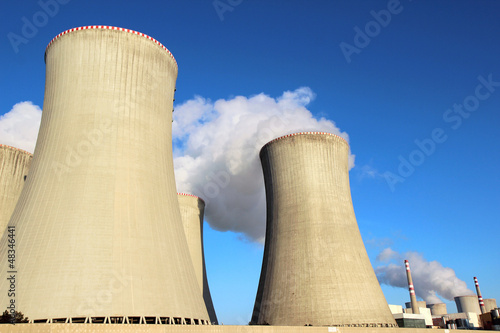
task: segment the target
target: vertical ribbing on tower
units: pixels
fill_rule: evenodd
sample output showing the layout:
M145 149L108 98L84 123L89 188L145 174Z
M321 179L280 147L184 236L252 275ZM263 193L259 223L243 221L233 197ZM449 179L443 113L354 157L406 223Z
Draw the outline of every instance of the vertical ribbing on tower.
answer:
M474 281L477 294L478 298L478 300L480 308L482 314L486 313L486 308L484 303L483 300L480 289L479 284L477 278L478 277L474 277Z
M408 260L404 260L405 265L409 291L411 304L413 314L418 314L420 313L416 297L413 283L411 273L409 262Z
M0 238L2 237L4 230L5 230L13 212L27 178L28 173L32 158L32 154L23 150L13 147L1 144L0 145Z
M210 319L211 323L216 325L218 322L210 291L207 277L204 253L203 229L205 202L200 198L190 194L182 193L178 193L178 197L181 216L189 249L197 278Z
M396 323L390 311L366 252L355 217L349 186L348 161L349 146L343 138L327 133L308 132L288 135L269 142L261 149L260 156L264 174L267 208L266 240L260 280L251 323L261 325L305 326L371 326L394 327Z
M107 26L89 26L66 30L51 41L45 52L46 68L45 92L42 119L29 175L9 224L16 228L16 256L16 305L30 320L69 323L75 320L133 323L208 324L209 319L196 278L182 224L176 191L172 153L172 115L174 92L178 69L172 54L154 38L132 30ZM0 278L0 308L6 309L8 284L6 278ZM0 240L0 258L7 258L7 240L5 236ZM7 272L7 259L0 261L0 274Z

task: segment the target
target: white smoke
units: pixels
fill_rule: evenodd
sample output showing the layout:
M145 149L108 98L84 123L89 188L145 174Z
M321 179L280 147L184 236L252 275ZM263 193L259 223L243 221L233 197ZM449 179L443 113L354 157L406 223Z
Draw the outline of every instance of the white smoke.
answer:
M251 97L238 96L230 99L220 99L214 103L201 97L196 97L176 107L174 112L173 137L176 148L174 163L178 191L191 193L199 196L206 201L206 219L215 230L241 232L251 240L262 242L265 236L265 198L263 178L258 153L263 145L276 137L301 131L321 131L336 134L348 140L348 135L337 128L334 122L322 118L317 120L306 107L316 96L309 87L303 87L292 91L287 91L276 99L262 93ZM354 166L354 155L349 154L350 169Z
M386 265L380 266L375 269L376 274L380 283L402 288L407 288L406 270L404 264L405 259L409 260L415 292L415 294L425 300L428 304L441 303L442 301L439 297L452 301L455 296L468 295L474 295L473 291L468 289L465 282L459 279L456 275L453 269L445 267L440 263L436 261L427 261L420 253L414 252L408 252L401 254L389 248L385 248L377 257L377 261L386 262L396 261L398 263L389 263Z
M348 134L342 131L331 121L324 118L316 119L306 107L316 96L309 87L303 87L292 91L285 91L280 97L274 98L262 93L251 97L238 96L230 99L221 99L214 102L198 96L175 107L173 131L175 173L178 191L192 193L204 199L206 203L206 219L215 230L239 232L254 241L263 242L265 234L265 199L263 178L258 153L263 145L274 138L291 133L307 131L319 131L337 134L348 141ZM0 117L0 143L13 146L33 153L41 119L41 108L30 102L19 102L7 113ZM349 165L351 169L354 165L354 155L349 154Z
M4 144L25 150L32 153L34 150L40 124L42 111L38 106L29 101L16 103L11 110L0 117L0 144Z

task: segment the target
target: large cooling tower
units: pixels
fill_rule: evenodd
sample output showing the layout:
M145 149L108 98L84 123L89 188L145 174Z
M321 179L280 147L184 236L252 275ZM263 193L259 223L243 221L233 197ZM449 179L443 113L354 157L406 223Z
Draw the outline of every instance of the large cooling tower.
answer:
M252 320L253 324L267 325L362 326L396 327L396 323L387 304L368 257L357 225L351 198L348 171L348 157L349 147L346 141L338 136L326 133L310 132L283 136L268 143L261 149L260 156L264 174L267 203L267 225L263 264Z
M497 306L496 299L490 298L492 299L483 299L485 305L486 311L487 312L489 312L497 308Z
M210 321L214 324L218 323L210 292L206 271L203 242L203 222L205 203L201 198L190 194L178 193L178 197L181 216L185 232L192 261L195 269L197 280L203 296L208 313L210 317Z
M14 209L26 180L32 157L32 154L20 149L0 144L0 237L2 236Z
M426 308L427 306L426 301L416 301L416 304L418 308ZM405 302L405 307L408 309L412 309L412 305L411 302Z
M104 26L92 26L72 29L62 33L52 40L46 51L46 81L43 114L30 174L10 222L16 229L17 309L34 321L48 320L54 322L100 322L206 324L209 319L197 282L181 220L174 178L171 138L172 110L177 69L177 64L171 53L155 39L131 30ZM2 277L0 282L1 306L6 309L7 281ZM6 258L6 236L0 241L0 258ZM0 260L0 271L3 277L7 269L5 260Z
M481 314L481 313L478 301L478 297L474 295L468 295L466 296L460 296L454 297L454 298L457 308L458 313L472 312L477 314Z
M427 304L427 308L429 308L431 312L431 315L446 315L447 313L447 308L445 303L436 303L432 304Z

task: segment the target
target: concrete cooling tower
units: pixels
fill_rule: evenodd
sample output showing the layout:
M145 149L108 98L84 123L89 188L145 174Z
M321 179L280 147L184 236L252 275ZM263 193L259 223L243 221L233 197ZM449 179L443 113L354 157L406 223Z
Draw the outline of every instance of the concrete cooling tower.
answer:
M218 324L216 315L211 296L206 271L203 242L203 222L205 203L201 198L190 194L178 193L178 198L181 216L192 261L195 269L196 275L210 319L212 324Z
M447 313L447 308L445 303L437 303L433 304L427 304L427 308L429 308L431 312L431 315L446 315Z
M472 312L477 314L481 314L481 310L480 310L478 301L478 297L474 295L469 295L465 296L460 296L454 297L454 298L457 308L458 313Z
M486 312L489 312L497 308L497 306L496 299L484 299L485 309L486 307Z
M322 326L397 327L368 257L357 225L351 198L348 171L348 158L349 146L345 140L333 134L314 132L286 135L267 143L261 150L260 155L264 175L267 206L267 223L263 265L251 324L261 325Z
M417 308L426 308L427 306L426 301L416 301L416 304ZM412 309L412 303L410 302L405 302L405 305L406 309Z
M23 312L33 322L64 322L182 324L209 324L210 320L201 294L182 225L174 178L171 135L172 112L177 66L172 54L158 41L141 33L126 29L104 26L89 26L65 31L52 40L46 50L46 83L42 119L29 176L10 222L16 230L16 309ZM8 281L3 277L0 282L1 306L6 309ZM0 258L6 258L7 241L5 234L0 243ZM8 272L6 260L0 260L0 273Z
M27 177L32 158L32 154L23 150L0 144L0 237L2 236L17 202Z

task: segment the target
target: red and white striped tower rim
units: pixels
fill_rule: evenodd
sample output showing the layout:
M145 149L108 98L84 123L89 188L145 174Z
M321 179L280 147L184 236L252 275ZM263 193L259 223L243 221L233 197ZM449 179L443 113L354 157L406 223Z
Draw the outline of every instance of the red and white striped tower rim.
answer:
M281 136L274 139L266 143L261 149L262 150L267 146L277 141L290 137L301 135L327 135L335 137L342 140L343 142L349 146L348 142L343 138L335 134L326 132L296 132L298 133L294 133Z
M12 146L1 144L0 143L0 147L8 148L9 149L18 151L24 153L28 155L33 156L33 154L29 152L22 149L17 148Z
M202 198L192 194L178 192L177 195L186 196L192 197L200 200L205 204L205 202Z
M76 31L96 29L112 30L121 31L129 33L138 35L146 38L158 45L162 48L170 55L174 62L177 68L178 67L177 63L174 57L170 51L161 43L155 39L143 33L134 30L117 27L113 26L97 25L91 26L83 26L70 29L62 32L53 38L46 47L45 54L46 55L49 48L56 40L63 36Z
M478 299L480 307L482 307L481 310L484 314L483 309L485 307L483 299L480 291L479 284L477 278L478 277L474 277L474 280L476 288Z

